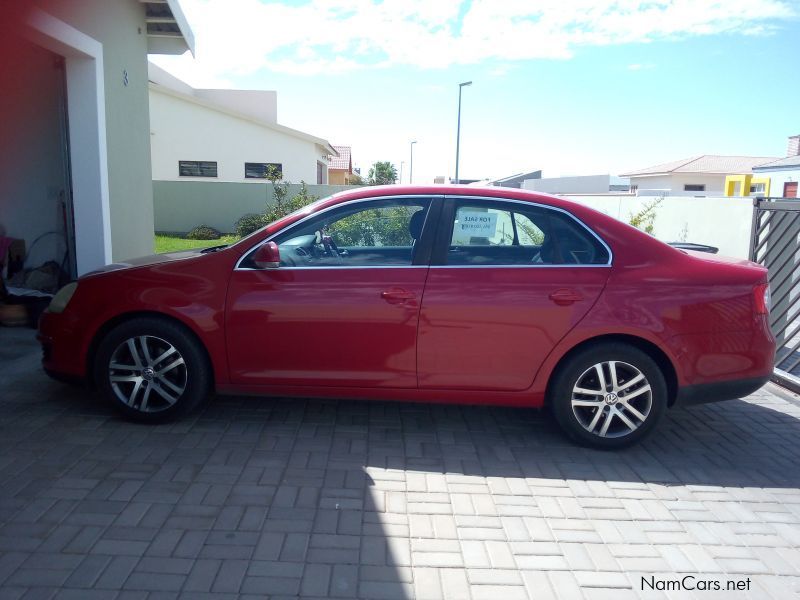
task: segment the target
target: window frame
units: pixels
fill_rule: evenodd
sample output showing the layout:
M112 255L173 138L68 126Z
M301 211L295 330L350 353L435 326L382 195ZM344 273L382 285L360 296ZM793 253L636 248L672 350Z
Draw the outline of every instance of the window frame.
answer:
M210 178L219 178L219 172L218 161L192 160L178 160L178 176L181 177ZM181 172L182 166L187 163L192 163L196 165L201 174L197 175L183 175ZM214 164L215 175L202 175L202 164Z
M289 270L302 270L371 269L426 268L430 266L431 254L438 230L443 201L443 196L434 194L412 194L408 195L377 196L338 203L312 213L272 234L249 247L237 261L233 271L263 271L277 272ZM338 210L345 210L357 204L378 203L393 200L412 200L415 199L428 201L429 205L427 214L420 237L413 251L412 261L410 265L333 265L281 266L275 269L256 269L242 265L260 246L295 229L305 226L310 221L328 213L334 213Z
M536 202L506 198L465 195L448 195L444 198L430 264L431 268L443 269L480 268L508 269L515 268L609 268L613 266L613 253L610 247L596 232L570 212L564 209ZM447 256L452 238L455 218L458 204L465 202L487 203L488 207L513 213L523 211L506 208L508 204L530 208L534 207L563 214L572 220L600 243L608 253L608 261L603 264L543 264L537 263L512 265L482 264L450 265L446 262Z

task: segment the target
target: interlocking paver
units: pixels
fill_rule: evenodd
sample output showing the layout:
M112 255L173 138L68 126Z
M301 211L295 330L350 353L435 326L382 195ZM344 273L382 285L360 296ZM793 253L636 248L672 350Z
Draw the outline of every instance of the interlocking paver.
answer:
M40 373L34 356L26 367L0 381L0 599L119 600L302 598L470 599L491 598L623 598L643 596L642 576L665 580L685 575L726 580L752 579L752 589L743 598L791 597L800 591L800 451L800 402L765 388L745 400L670 412L655 435L637 448L602 454L565 442L546 415L520 409L323 400L264 400L221 396L181 422L147 428L122 421L87 391L51 382ZM11 334L38 353L29 333L0 329L0 337ZM645 597L668 598L656 590Z

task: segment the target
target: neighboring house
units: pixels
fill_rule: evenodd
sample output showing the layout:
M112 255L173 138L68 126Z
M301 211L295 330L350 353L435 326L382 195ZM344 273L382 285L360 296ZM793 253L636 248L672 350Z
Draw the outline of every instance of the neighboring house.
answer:
M494 186L521 189L523 186L523 182L530 180L540 179L542 174L541 170L521 173L496 179L493 179L477 182L481 185Z
M10 237L24 239L30 252L26 267L35 267L50 259L64 266L71 276L82 274L109 263L153 252L153 207L151 178L147 66L147 54L180 54L193 48L193 37L177 0L142 1L138 0L83 0L79 2L37 0L17 3L0 23L0 40L6 57L0 67L0 132L0 199L0 218Z
M590 176L570 176L527 180L523 182L523 189L555 194L613 194L627 193L631 190L629 180L609 175L592 175Z
M238 182L263 182L269 173L276 173L285 180L297 183L328 184L328 156L338 154L327 140L277 124L277 94L273 91L245 90L195 89L151 63L149 68L150 84L150 123L152 158L152 179L158 181L188 180Z
M798 182L800 182L800 155L794 155L755 167L753 172L765 178L769 178L770 182L769 192L765 194L773 197L796 198L800 197L798 190Z
M713 155L702 155L620 174L621 177L630 179L631 191L635 191L638 195L701 196L724 196L726 176L743 173L751 173L755 167L777 159L777 157L727 156Z
M769 191L766 195L777 197L792 198L800 197L798 190L798 182L800 182L800 135L796 135L789 138L786 157L778 160L760 165L754 168L753 172L763 178L769 178Z
M339 155L332 155L328 157L328 183L332 185L336 184L341 185L349 185L353 176L353 170L350 146L344 146L334 145L333 148Z

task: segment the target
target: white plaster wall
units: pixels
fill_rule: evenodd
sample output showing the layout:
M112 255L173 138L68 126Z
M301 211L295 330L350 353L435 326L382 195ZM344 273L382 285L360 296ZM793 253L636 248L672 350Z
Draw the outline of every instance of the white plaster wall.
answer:
M654 232L655 237L665 242L682 241L704 244L719 247L719 254L748 259L753 208L753 198L729 197L718 197L696 198L668 196L664 198L656 209ZM564 198L589 206L626 223L647 204L653 202L655 198L628 196L590 196L568 195Z
M220 104L243 114L272 123L277 123L277 92L264 90L238 90L216 89L197 89L193 91L196 97Z
M158 181L185 180L213 181L208 178L179 177L179 164L180 160L218 161L218 176L214 181L241 182L260 182L257 180L244 178L244 162L267 162L282 163L284 180L295 182L316 183L317 160L323 160L324 154L315 143L195 103L151 88L150 95L152 169L152 179Z
M43 10L102 43L108 184L110 203L112 254L115 261L153 253L153 205L151 181L147 61L147 44L144 5L136 0L73 0L66 2L55 0L40 0Z
M646 177L630 177L630 186L637 186L640 194L646 190L670 190L670 196L723 196L725 175L696 174L688 173L675 173L670 175ZM705 192L684 192L684 184L697 184L706 186Z
M539 191L547 193L562 194L568 193L575 194L608 193L610 184L610 175L595 175L593 176L579 176L535 179L525 180L522 187L528 190Z

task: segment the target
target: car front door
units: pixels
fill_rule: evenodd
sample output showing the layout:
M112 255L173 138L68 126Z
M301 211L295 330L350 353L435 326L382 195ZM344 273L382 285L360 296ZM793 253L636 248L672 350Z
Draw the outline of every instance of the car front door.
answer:
M260 268L253 261L256 248L244 256L231 275L226 312L226 333L231 381L235 384L258 385L416 388L416 339L419 310L428 269L430 243L421 238L436 219L430 207L441 208L428 197L403 197L351 201L311 215L271 238L279 247L281 262L277 268Z
M597 299L609 276L611 260L609 248L588 228L564 211L523 201L454 196L445 200L420 315L418 342L418 376L420 388L436 388L515 391L529 388L538 369L557 342L578 323Z

